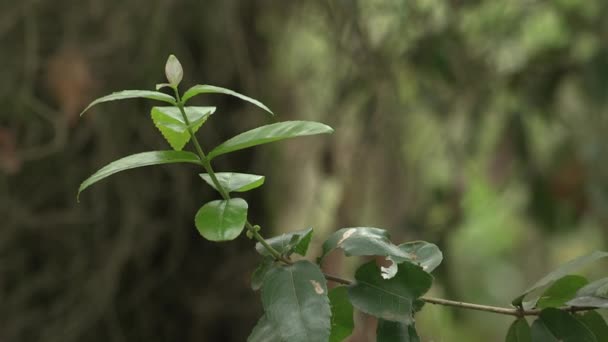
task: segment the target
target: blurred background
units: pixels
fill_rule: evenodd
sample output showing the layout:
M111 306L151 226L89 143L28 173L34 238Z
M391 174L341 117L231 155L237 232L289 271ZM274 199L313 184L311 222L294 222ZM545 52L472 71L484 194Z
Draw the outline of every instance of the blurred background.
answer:
M419 239L436 243L444 252L445 262L436 271L432 296L502 306L557 264L596 249L607 249L608 233L608 2L600 0L511 1L409 0L311 0L307 1L163 0L1 1L0 7L0 341L244 341L261 313L258 294L249 289L249 278L257 260L251 241L243 237L229 243L214 244L201 239L192 222L198 207L217 196L198 176L196 167L179 165L141 169L119 174L91 188L76 202L78 183L108 162L131 153L169 148L149 119L150 102L135 100L99 105L80 120L78 113L94 98L120 89L152 89L164 80L164 63L171 52L177 55L185 69L184 86L202 83L228 87L263 101L282 119L321 120L337 129L332 136L311 137L239 152L216 160L216 170L258 173L268 176L264 187L243 196L249 201L251 221L262 225L265 237L313 226L317 251L324 237L342 226L371 226L389 229L396 243ZM511 318L428 305L417 320L422 341L501 341ZM218 106L218 110L198 134L207 149L238 133L273 121L263 111L228 96L208 95L196 97L194 103ZM354 263L336 254L326 267L334 273L352 275ZM364 330L353 341L366 341Z

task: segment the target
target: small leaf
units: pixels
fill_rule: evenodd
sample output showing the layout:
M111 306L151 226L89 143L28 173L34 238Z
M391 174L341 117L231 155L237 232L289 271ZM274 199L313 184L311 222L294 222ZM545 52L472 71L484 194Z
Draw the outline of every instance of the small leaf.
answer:
M378 319L378 324L376 334L377 342L419 342L420 339L417 333L413 324L408 324L400 322L389 321L381 319Z
M200 159L194 153L183 151L153 151L149 152L145 152L132 155L122 158L111 163L100 169L84 181L80 185L77 197L79 197L80 193L93 184L116 173L130 169L147 166L154 165L174 163L185 163L200 164Z
M321 123L309 121L286 121L259 127L240 134L226 141L215 148L208 154L208 159L210 160L220 155L239 150L254 146L273 142L290 138L320 134L332 133L334 129Z
M434 244L423 241L414 241L399 245L398 248L411 256L411 262L419 265L427 272L431 273L436 267L440 265L443 259L443 255L440 249Z
M165 68L165 74L167 79L169 83L172 87L177 87L183 78L183 69L180 62L174 55L170 55L166 63Z
M595 251L587 255L576 258L562 265L557 269L551 272L541 279L519 296L512 301L513 306L521 307L523 300L529 293L547 285L560 278L571 273L587 264L608 256L608 253L599 251Z
M582 323L593 333L596 338L597 342L604 341L608 341L608 326L601 315L595 311L588 311L584 313L585 314L574 316Z
M386 320L413 323L414 301L428 291L432 283L432 276L416 265L406 262L399 264L397 275L389 280L382 279L381 273L374 260L361 266L356 272L356 282L349 287L349 297L353 306L364 312Z
M594 281L583 287L579 289L573 299L567 302L567 305L574 306L588 306L602 308L608 308L608 278L604 278Z
M269 244L282 255L289 255L294 252L305 257L309 244L311 240L313 231L311 227L306 229L299 231L284 234L265 240ZM266 256L270 256L270 253L258 242L256 245L256 251L260 254Z
M283 341L296 342L327 341L330 334L330 307L327 292L326 281L319 267L307 261L301 260L289 266L273 268L265 277L261 296L266 315L270 322L275 325Z
M340 342L342 341L352 334L354 328L353 307L348 298L348 288L345 286L339 286L329 291L329 297L331 308L331 333L329 338L329 342Z
M539 319L546 329L540 329L543 327L538 327L539 331L535 332L534 325L533 324L532 335L533 341L552 341L551 336L562 342L598 342L595 337L587 327L576 319L570 314L564 311L554 308L547 308L540 312ZM537 339L538 335L542 336L546 339ZM550 335L547 334L548 331Z
M91 103L81 112L81 116L92 107L100 103L113 101L126 99L139 98L145 98L154 100L163 101L175 105L175 98L171 96L157 91L139 90L124 90L96 99Z
M231 95L253 104L273 115L274 114L269 108L259 101L241 94L229 89L210 85L195 85L185 92L183 96L182 95L182 100L184 103L194 96L205 93L211 93Z
M262 261L254 271L252 274L251 283L251 288L255 291L259 290L262 286L264 279L266 275L273 267L277 267L274 262L274 259L271 257L264 257Z
M171 84L167 83L159 83L161 84L156 84L155 88L157 91L163 88L167 87L171 87Z
M264 314L258 322L249 336L247 340L249 342L282 342L278 334L277 328Z
M219 172L215 174L218 181L226 192L245 192L254 189L263 185L265 180L265 176L250 174L227 172ZM208 174L204 173L199 175L203 180L213 188L219 191Z
M216 200L207 203L200 208L195 217L195 224L200 234L209 241L228 241L233 240L239 236L244 228L247 216L248 205L245 200L238 198L232 198L228 200Z
M541 295L536 304L537 308L559 307L574 297L578 289L584 286L588 283L587 279L581 276L575 275L567 275L557 280Z
M505 342L532 342L531 330L525 318L517 318L511 325L507 333Z
M154 123L166 140L174 150L182 150L183 148L191 138L188 128L179 108L175 107L153 107L151 111L151 116ZM183 107L193 132L196 133L210 115L214 113L216 109L215 107Z
M328 238L323 245L322 259L331 251L336 248L342 248L346 256L384 256L389 257L394 261L398 263L406 261L412 260L412 256L395 245L390 241L390 236L386 230L377 228L365 227L355 227L353 228L343 228L337 231Z

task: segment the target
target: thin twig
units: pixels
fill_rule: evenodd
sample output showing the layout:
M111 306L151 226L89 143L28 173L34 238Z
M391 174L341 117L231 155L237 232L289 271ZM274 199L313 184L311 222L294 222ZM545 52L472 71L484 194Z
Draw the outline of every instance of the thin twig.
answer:
M432 297L421 297L419 299L426 303L440 305L472 310L488 312L519 317L528 316L537 316L541 314L542 309L535 309L525 310L518 308L501 307L477 304ZM352 285L353 281L332 275L328 274L324 274L325 278L330 281L345 285ZM565 306L558 309L572 313L576 312L594 310L598 308L594 307L581 307Z

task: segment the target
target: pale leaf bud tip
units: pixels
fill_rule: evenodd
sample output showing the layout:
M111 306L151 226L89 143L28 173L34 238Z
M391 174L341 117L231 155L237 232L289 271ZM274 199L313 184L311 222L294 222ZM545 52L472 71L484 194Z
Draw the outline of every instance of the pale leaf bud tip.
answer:
M178 59L174 55L170 55L166 63L165 72L167 79L171 86L177 87L182 80L183 76L183 70L181 65Z

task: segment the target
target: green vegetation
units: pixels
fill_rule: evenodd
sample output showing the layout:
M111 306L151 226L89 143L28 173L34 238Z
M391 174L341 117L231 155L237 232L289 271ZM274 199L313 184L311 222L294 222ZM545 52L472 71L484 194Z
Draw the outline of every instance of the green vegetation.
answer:
M185 162L198 164L207 172L202 179L224 198L205 203L196 214L194 222L200 234L209 241L220 242L235 240L246 227L248 237L257 240L256 249L263 258L252 279L252 288L261 290L264 313L248 338L250 342L274 341L278 342L341 341L350 336L354 328L352 313L355 308L378 319L377 342L420 341L415 325L415 314L427 303L439 304L518 317L508 329L506 342L582 341L599 342L608 339L606 322L593 310L608 307L608 277L589 283L585 278L569 274L586 264L608 256L606 252L595 252L571 261L541 279L512 302L514 308L502 308L424 297L431 287L434 278L429 274L441 263L443 255L437 246L423 241L394 245L385 229L366 227L344 228L335 232L323 243L323 253L316 264L306 260L291 261L293 252L306 257L313 229L278 236L267 240L262 237L260 226L250 224L247 217L248 204L243 198L230 198L230 192L251 190L261 185L262 176L236 173L221 173L221 181L210 163L214 157L250 147L285 139L317 134L333 133L333 129L321 123L306 121L288 121L255 128L227 140L206 154L194 134L216 107L186 107L186 100L199 93L215 92L236 96L272 112L259 102L230 90L213 86L193 86L182 99L178 88L183 76L183 69L176 57L171 54L165 66L168 83L156 88L170 87L176 96L169 99L158 93L136 90L123 91L100 98L86 108L102 102L141 97L174 103L175 108L152 108L152 119L174 151L152 151L125 157L101 169L82 183L79 192L96 182L123 170L152 165ZM324 274L320 267L324 257L335 248L341 248L347 256L365 256L384 257L390 267L379 266L375 260L358 267L353 281ZM525 302L526 295L551 284L540 296ZM348 285L334 289L329 295L326 280ZM161 123L155 113L174 113L164 117L173 121ZM190 140L197 154L181 151ZM524 316L538 316L531 329ZM235 177L236 186L230 182Z

